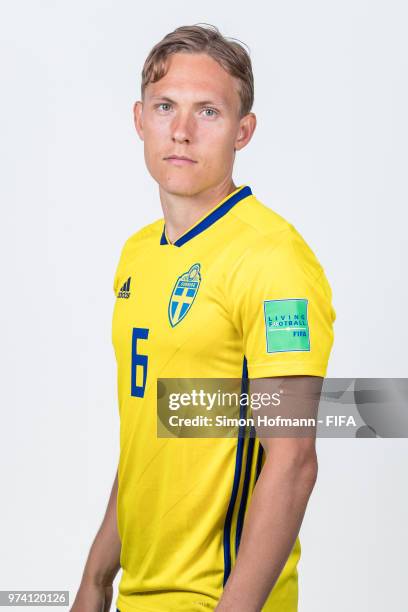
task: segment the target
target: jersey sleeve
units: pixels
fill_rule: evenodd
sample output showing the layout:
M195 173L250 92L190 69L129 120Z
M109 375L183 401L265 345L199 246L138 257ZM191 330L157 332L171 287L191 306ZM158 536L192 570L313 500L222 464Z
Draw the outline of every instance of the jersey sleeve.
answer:
M113 282L113 291L116 297L117 293L118 294L122 281L127 279L123 279L124 268L128 253L128 245L130 241L130 237L124 244L121 250L118 262L115 270Z
M336 316L332 303L332 292L322 267L312 251L294 227L278 237L262 237L256 247L246 253L232 273L229 288L234 323L242 335L243 349L247 362L249 378L298 375L325 376L334 337L333 324Z

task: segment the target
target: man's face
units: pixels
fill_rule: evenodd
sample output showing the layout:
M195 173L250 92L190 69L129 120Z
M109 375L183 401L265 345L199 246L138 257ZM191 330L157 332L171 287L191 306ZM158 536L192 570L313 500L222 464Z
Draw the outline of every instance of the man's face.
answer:
M250 139L255 128L255 115L251 113L240 119L239 81L233 77L207 54L175 53L168 58L168 70L165 76L155 83L150 83L146 86L143 103L137 102L134 107L135 123L138 134L144 142L145 159L148 170L164 191L180 195L191 196L220 185L231 179L235 150L241 149Z

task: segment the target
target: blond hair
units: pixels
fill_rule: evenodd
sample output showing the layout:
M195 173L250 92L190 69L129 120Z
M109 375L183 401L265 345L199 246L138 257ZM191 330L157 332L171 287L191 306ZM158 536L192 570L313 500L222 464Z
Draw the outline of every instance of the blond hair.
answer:
M206 53L216 61L232 76L239 80L240 112L241 117L250 112L254 101L254 83L251 60L249 54L239 40L224 37L216 27L210 24L182 26L169 33L153 47L145 61L142 72L141 93L143 98L146 86L150 83L156 82L166 75L168 67L168 57L172 54L181 52L190 53Z

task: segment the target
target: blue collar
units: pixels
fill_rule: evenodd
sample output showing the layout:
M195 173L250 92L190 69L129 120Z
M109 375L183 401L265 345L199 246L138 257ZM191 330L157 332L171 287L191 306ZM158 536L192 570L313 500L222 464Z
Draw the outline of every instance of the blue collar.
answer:
M176 240L172 245L179 247L186 243L194 237L202 232L222 217L238 202L252 194L251 188L248 186L244 186L237 191L236 191L220 205L208 213L209 214L197 224ZM170 244L167 240L165 229L165 224L164 226L160 241L161 246Z

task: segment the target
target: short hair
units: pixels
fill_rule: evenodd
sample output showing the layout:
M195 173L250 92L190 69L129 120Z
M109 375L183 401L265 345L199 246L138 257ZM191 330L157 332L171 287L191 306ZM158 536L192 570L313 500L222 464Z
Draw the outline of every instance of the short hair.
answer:
M239 80L240 112L241 117L250 112L254 102L254 81L251 60L249 54L243 46L242 42L236 39L224 37L216 27L210 24L197 24L189 26L182 26L169 33L152 48L145 61L142 72L141 93L143 98L145 89L148 84L159 81L166 73L168 69L168 59L170 55L181 52L188 53L206 53L216 61L232 76Z

